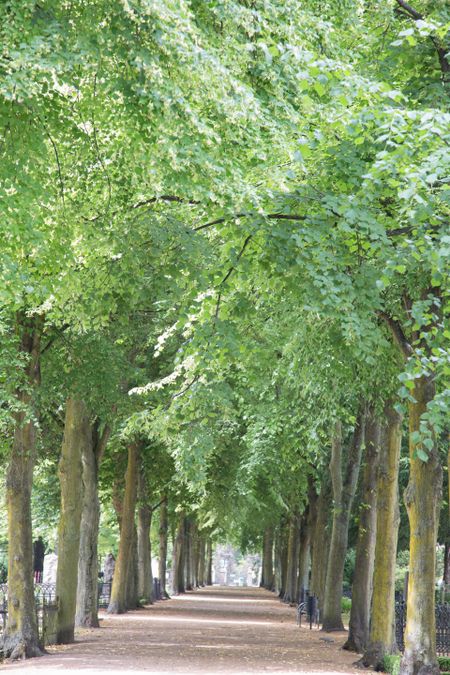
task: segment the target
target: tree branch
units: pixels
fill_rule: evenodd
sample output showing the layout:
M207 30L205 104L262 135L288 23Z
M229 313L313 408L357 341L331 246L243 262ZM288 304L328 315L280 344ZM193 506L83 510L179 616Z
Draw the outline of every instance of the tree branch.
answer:
M275 213L265 214L242 212L233 215L222 217L199 226L193 229L193 231L199 231L213 226L219 224L223 223L236 218L257 216L261 216L270 219L287 220L298 221L302 221L306 220L306 216L296 214L292 215L280 213Z
M175 195L160 195L138 202L131 207L135 209L161 201L172 202L180 204L197 205L201 204L201 202L194 200L187 200L183 198L179 197Z
M430 39L434 46L437 52L441 71L444 74L450 73L450 61L447 56L448 49L444 47L434 35L429 35ZM424 20L425 16L416 10L404 0L397 0L397 4L411 17L416 21L420 20Z
M403 0L397 0L398 5L404 9L410 16L416 20L421 20L423 19L423 15L422 15L413 8L406 2Z
M378 315L387 325L397 345L400 349L403 355L407 358L413 354L413 350L399 322L395 320L389 315L383 311L379 310Z

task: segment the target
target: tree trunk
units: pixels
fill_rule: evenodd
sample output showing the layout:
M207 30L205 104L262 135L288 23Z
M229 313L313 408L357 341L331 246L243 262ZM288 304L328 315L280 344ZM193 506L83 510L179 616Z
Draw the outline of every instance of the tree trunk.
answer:
M265 529L263 539L263 558L262 571L261 586L269 590L273 590L274 577L273 564L273 543L274 545L273 527L270 526Z
M205 537L201 536L199 539L199 555L198 578L198 583L201 588L205 586L206 556L206 544Z
M336 423L333 439L330 467L334 502L332 529L330 548L328 559L324 601L323 621L322 630L330 632L344 629L341 616L341 606L343 575L348 539L348 525L358 477L362 448L364 441L365 415L364 411L360 409L348 452L344 480L342 473L342 432L340 422Z
M14 660L42 655L39 644L34 594L33 575L31 507L31 495L35 457L36 430L34 420L30 415L33 405L33 394L40 381L39 365L40 357L40 324L37 319L26 321L19 318L17 326L20 333L20 355L28 359L25 368L26 386L16 392L18 409L14 414L15 429L13 441L6 478L6 499L8 518L8 616L3 643L3 655Z
M99 627L98 612L98 540L100 513L100 507L98 495L98 472L100 461L110 435L110 428L106 427L102 435L98 437L98 422L93 426L90 442L83 448L82 461L83 502L80 531L80 541L78 565L78 577L75 626L80 627Z
M329 524L331 507L331 487L329 475L326 475L322 483L317 508L317 515L312 536L311 559L311 593L317 596L320 610L322 610L324 597L327 565L328 560L329 544L328 528Z
M298 562L299 538L299 517L297 513L293 513L290 518L289 527L289 532L287 558L287 563L286 586L283 600L286 602L292 603L297 601L297 584Z
M127 577L126 584L126 603L127 609L134 609L140 606L139 604L138 589L138 540L136 524L134 522L133 529L133 534L131 550L131 554Z
M383 425L377 483L377 529L373 583L373 593L369 644L364 654L362 661L366 667L371 666L379 670L383 665L384 655L396 653L395 632L395 573L399 520L398 476L402 434L402 418L389 403L385 409L385 421Z
M193 590L193 586L192 579L193 575L192 564L193 557L192 553L193 545L192 533L193 525L192 521L190 517L186 517L185 521L184 548L184 569L185 581L184 586L186 591L190 591Z
M177 531L174 542L172 558L173 559L172 564L173 577L172 582L172 593L176 595L185 592L184 560L185 554L185 517L182 512L179 516Z
M312 522L316 516L314 512L316 507L315 500L317 496L315 492L310 494L310 500L301 519L300 529L299 550L298 570L297 589L297 598L303 589L309 589L309 569L311 558L310 554L311 544L311 538Z
M138 599L146 604L152 603L152 585L151 552L150 534L152 515L152 509L149 505L149 495L144 476L140 473L138 481L139 497L137 535L138 557Z
M407 605L407 619L405 633L405 649L400 668L401 675L429 675L440 672L436 657L435 600L435 566L437 533L442 485L442 470L437 452L436 443L428 452L428 461L424 462L417 456L418 444L416 439L420 432L420 418L427 409L427 405L434 397L434 383L422 377L416 380L412 395L416 402L409 403L409 430L410 470L409 483L405 493L405 499L410 525L410 552L409 581Z
M213 562L213 552L212 541L211 537L208 537L207 544L207 578L206 582L209 587L213 584L212 572Z
M159 545L159 578L161 586L161 595L168 597L166 586L166 576L167 554L168 528L167 497L167 496L163 494L160 507Z
M130 443L128 447L128 459L126 476L124 502L123 502L119 548L112 585L110 602L108 608L108 613L125 613L128 608L128 597L127 578L130 573L134 575L133 564L133 548L135 544L135 512L137 497L138 443Z
M381 428L380 421L374 417L372 410L366 424L366 444L364 468L362 476L361 505L359 511L359 524L355 560L355 570L352 588L352 601L350 617L348 638L343 648L353 652L362 653L365 649L369 639L370 613L373 585L374 556L375 552L377 516L377 472L380 448L380 434Z
M279 588L278 597L283 598L286 590L288 562L288 550L289 528L287 523L282 523L280 527L279 539L278 554L279 580Z
M74 634L77 592L79 552L80 546L80 529L83 501L80 497L80 489L83 475L82 458L83 453L89 452L92 445L92 432L88 412L83 401L71 397L67 400L66 409L64 436L59 467L59 474L61 490L61 507L58 534L58 560L56 584L56 594L58 601L57 626L57 644L70 643L74 641Z

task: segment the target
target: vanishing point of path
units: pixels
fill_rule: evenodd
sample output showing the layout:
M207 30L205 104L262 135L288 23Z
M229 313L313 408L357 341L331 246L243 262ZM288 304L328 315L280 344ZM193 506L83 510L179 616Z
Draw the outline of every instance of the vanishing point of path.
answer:
M102 615L101 629L79 631L76 644L49 648L49 655L28 661L0 667L0 671L43 672L51 674L66 672L115 674L127 671L138 673L299 673L357 673L353 665L357 655L339 649L345 638L345 633L326 634L306 627L299 628L295 622L295 609L282 604L273 594L261 589L251 588L210 587L122 615Z

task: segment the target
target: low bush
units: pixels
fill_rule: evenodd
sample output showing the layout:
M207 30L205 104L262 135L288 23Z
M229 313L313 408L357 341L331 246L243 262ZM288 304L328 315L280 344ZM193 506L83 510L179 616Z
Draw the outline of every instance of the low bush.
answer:
M391 675L399 675L401 655L385 655L383 661L383 670Z
M342 613L349 613L351 609L351 602L352 602L350 598L343 597L341 600L341 609Z
M401 655L385 655L383 662L383 670L391 675L399 675L400 663L401 659ZM437 660L438 660L439 667L442 675L450 675L450 657L444 656L438 656Z

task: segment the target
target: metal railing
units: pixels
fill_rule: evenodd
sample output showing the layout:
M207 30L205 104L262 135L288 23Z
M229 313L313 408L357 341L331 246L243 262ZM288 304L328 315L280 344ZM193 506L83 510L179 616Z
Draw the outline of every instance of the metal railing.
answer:
M435 608L436 626L436 653L441 656L450 656L450 604L446 603L437 603ZM395 604L395 632L398 649L402 652L404 651L404 639L406 623L406 602L402 601Z

